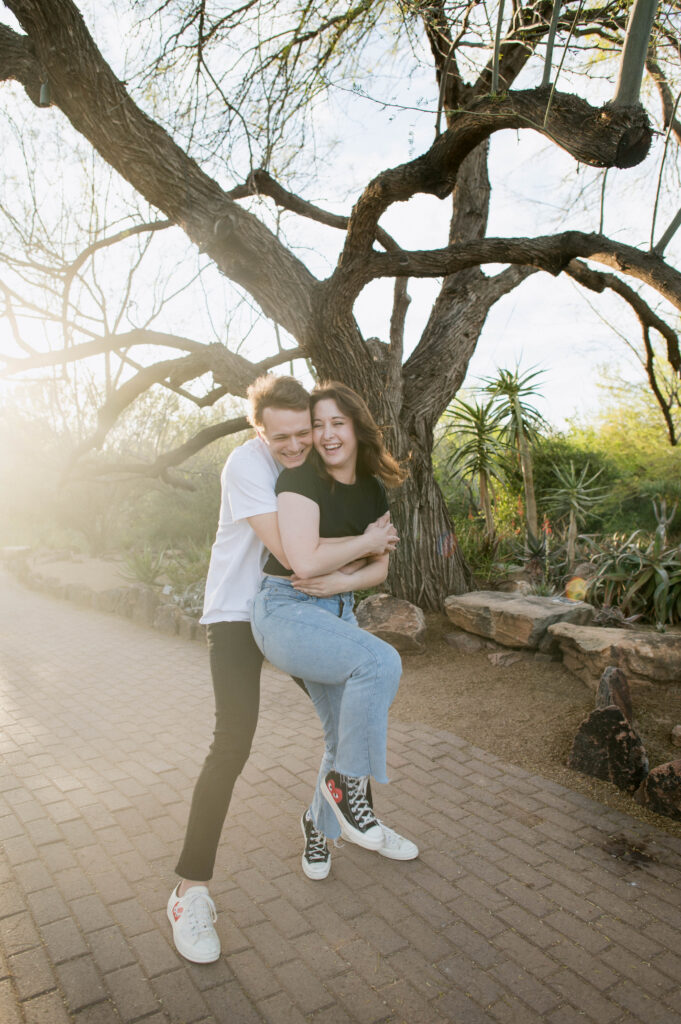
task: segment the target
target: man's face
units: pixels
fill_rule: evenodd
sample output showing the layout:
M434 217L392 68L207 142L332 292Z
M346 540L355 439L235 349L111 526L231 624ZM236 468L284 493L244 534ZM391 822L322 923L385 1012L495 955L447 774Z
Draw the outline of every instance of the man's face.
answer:
M293 468L303 464L312 446L312 436L311 419L309 410L295 410L267 407L262 412L263 426L256 429L262 440L269 446L272 456L285 468Z

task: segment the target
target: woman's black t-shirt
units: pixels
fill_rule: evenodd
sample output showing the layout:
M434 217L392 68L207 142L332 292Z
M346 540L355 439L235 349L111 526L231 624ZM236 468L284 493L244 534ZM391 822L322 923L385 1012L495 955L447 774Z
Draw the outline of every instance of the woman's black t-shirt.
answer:
M388 511L387 497L383 483L374 476L358 476L354 484L344 484L320 476L309 458L302 466L291 469L284 469L278 477L275 488L277 494L284 492L298 493L314 501L320 508L319 537L326 538L354 536L362 534L368 525ZM285 568L271 553L264 567L264 573L279 576L292 576L292 570Z

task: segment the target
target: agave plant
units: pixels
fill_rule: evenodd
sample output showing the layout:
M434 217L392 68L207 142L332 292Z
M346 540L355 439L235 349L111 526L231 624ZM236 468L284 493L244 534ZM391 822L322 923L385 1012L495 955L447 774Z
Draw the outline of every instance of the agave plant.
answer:
M638 530L623 540L615 539L591 559L597 567L597 574L588 582L587 597L593 604L604 606L617 606L627 616L640 615L644 620L655 623L658 629L681 621L681 546L665 547L663 536L658 532L651 540Z
M160 585L160 579L165 569L165 551L157 552L146 542L141 549L132 552L125 558L124 565L119 570L119 574L125 579L131 582L138 582L150 586Z

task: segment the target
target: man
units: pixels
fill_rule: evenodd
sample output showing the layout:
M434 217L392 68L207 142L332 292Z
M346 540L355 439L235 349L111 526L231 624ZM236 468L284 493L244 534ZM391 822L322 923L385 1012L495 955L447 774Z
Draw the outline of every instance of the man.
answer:
M213 742L194 789L184 845L176 870L181 880L170 896L167 909L176 947L185 958L198 963L214 962L220 955L220 941L215 929L216 911L206 884L212 876L218 844L235 782L249 755L258 715L262 656L252 637L249 608L259 587L268 551L285 561L277 524L276 480L281 469L301 466L311 449L312 437L308 392L293 377L260 377L248 390L249 419L257 435L231 453L222 472L220 517L207 577L202 623L206 624L210 663L216 706L216 722ZM330 573L372 552L380 535L387 549L394 541L394 531L388 522L374 524L369 535L324 541L324 572ZM410 859L418 854L416 846L386 827L385 848L377 852L394 859ZM317 851L324 836L313 827L305 832L306 854Z

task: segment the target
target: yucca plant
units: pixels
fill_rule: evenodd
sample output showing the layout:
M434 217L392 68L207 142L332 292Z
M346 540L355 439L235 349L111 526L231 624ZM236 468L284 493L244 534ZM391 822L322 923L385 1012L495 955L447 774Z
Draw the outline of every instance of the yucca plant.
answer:
M681 621L681 546L666 547L660 531L651 539L638 530L622 541L617 537L591 559L597 567L597 572L587 586L587 599L599 606L616 606L627 616L640 615L642 619L653 623L660 629Z

